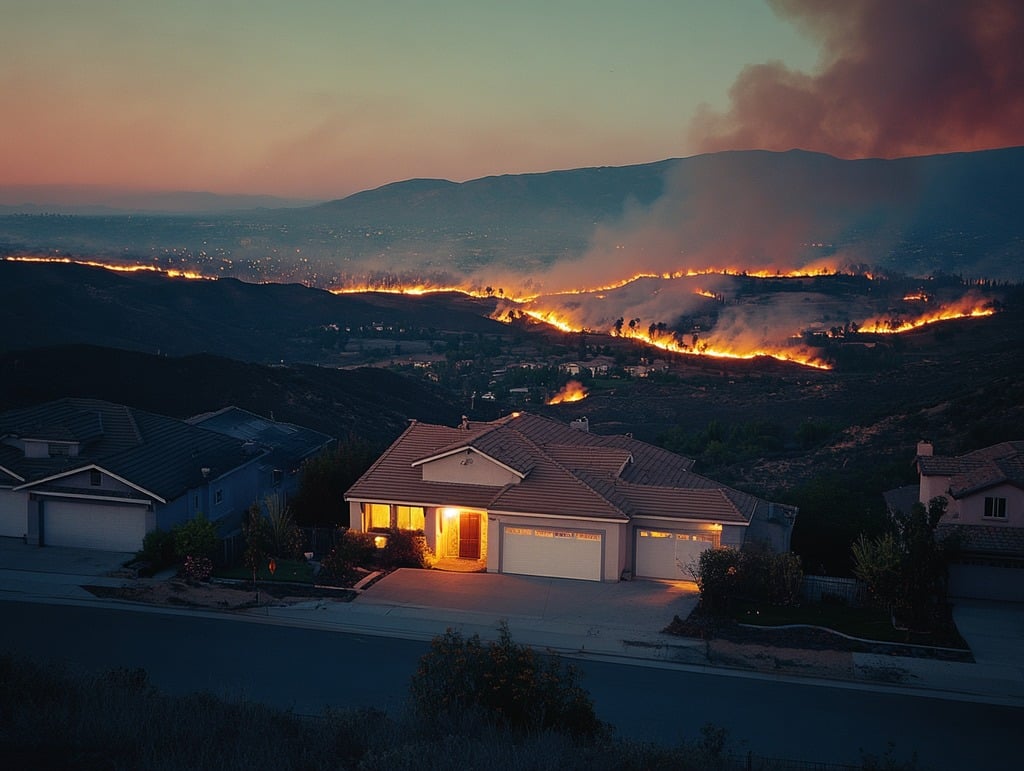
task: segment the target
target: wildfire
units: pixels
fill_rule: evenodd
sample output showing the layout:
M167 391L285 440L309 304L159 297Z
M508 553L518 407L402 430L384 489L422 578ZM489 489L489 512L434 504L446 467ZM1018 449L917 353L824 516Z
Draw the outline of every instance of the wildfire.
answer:
M895 334L905 332L938 322L956 319L986 317L994 314L995 310L988 306L980 304L969 304L945 307L934 312L908 320L895 316L887 318L878 318L869 320L860 326L859 331L880 334Z
M216 280L215 277L206 276L192 271L181 270L149 265L108 263L96 261L59 257L7 256L5 260L14 262L41 263L73 264L91 267L97 267L116 272L130 273L139 272L152 272L162 274L172 278L176 278Z
M549 399L545 404L552 405L563 403L580 401L587 397L587 391L584 385L580 382L576 380L569 380L562 389Z

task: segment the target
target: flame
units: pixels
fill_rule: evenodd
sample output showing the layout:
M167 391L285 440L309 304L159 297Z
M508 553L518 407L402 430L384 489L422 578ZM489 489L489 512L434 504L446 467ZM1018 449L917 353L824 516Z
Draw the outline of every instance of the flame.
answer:
M941 308L933 312L911 319L904 319L896 315L885 318L877 318L866 321L859 327L859 331L880 334L897 334L920 328L933 323L955 319L984 317L994 315L995 311L991 306L967 301Z
M152 265L109 263L65 257L8 256L2 259L13 262L73 264L101 268L115 272L131 273L138 272L154 272L173 278L216 280L216 277L206 276L196 272L162 267Z
M569 380L562 389L549 399L545 404L552 405L563 403L580 401L587 397L587 390L581 382L576 380Z

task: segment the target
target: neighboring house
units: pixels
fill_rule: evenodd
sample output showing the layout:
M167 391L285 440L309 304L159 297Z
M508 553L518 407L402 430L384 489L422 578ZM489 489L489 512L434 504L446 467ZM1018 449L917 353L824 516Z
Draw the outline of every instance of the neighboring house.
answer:
M1001 443L959 456L951 457L934 455L932 444L921 442L917 448L917 465L920 476L918 501L927 506L934 497L944 496L948 503L946 512L936 528L937 538L955 536L959 555L950 570L950 592L953 596L1024 601L1024 458L1024 440Z
M200 514L215 522L223 534L237 528L248 507L267 492L260 483L270 449L172 418L100 400L70 398L0 413L0 536L19 537L35 545L68 546L130 552L140 549L145 535L156 528L167 530Z
M279 493L287 499L297 492L301 480L300 472L303 462L321 453L334 443L333 437L314 430L288 423L277 422L236 407L230 406L217 411L190 418L187 422L193 425L244 441L248 450L258 452L259 488L266 493Z
M611 581L627 576L692 580L689 570L706 548L762 541L775 550L787 551L796 508L773 504L691 472L693 461L627 436L600 436L553 420L529 414L517 413L490 423L463 423L459 428L414 422L346 493L352 530L372 531L392 528L422 530L435 557L481 560L491 572Z

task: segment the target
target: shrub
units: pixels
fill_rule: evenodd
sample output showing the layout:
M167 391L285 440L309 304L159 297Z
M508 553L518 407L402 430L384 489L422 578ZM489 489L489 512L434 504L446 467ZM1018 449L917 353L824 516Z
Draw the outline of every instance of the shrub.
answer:
M734 600L740 598L777 605L791 605L798 602L803 574L799 556L791 553L776 553L762 545L753 545L742 551L728 547L706 550L701 556L696 578L701 597L701 608L710 613L728 613Z
M340 537L337 544L321 562L321 572L327 578L339 581L346 581L352 578L356 567L372 564L376 550L373 534L364 532L347 530Z
M268 546L271 556L285 559L298 558L302 552L302 533L295 521L290 508L279 494L273 494L266 497L263 502L263 508L267 516L268 527L266 533L268 540Z
M217 547L217 537L215 525L207 520L204 515L198 513L196 517L185 522L177 525L172 530L176 555L180 560L188 556L197 557L211 557Z
M551 654L539 655L532 648L512 642L507 623L501 622L499 641L483 644L478 635L466 638L452 629L432 641L430 651L421 659L410 686L411 705L417 716L430 720L451 719L465 713L478 714L487 722L500 727L523 732L554 731L580 737L593 737L605 732L605 727L598 719L589 696L580 686L578 671Z
M182 575L187 579L191 581L207 581L211 577L213 570L213 565L211 560L207 557L202 556L196 557L190 556L186 556L182 568Z
M386 547L378 552L377 558L378 564L387 569L398 568L426 568L430 566L429 552L424 535L420 532L393 529L388 532Z
M143 548L137 555L137 559L149 563L151 571L155 573L164 568L174 564L175 560L175 538L172 532L156 529L146 534L143 540Z
M702 609L710 613L725 613L736 596L739 585L740 551L729 546L705 550L700 557L696 580L700 594Z

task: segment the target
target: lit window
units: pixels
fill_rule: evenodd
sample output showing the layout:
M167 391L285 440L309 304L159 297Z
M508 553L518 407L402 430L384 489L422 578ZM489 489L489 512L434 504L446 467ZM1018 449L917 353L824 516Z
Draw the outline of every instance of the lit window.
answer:
M391 513L389 504L368 504L367 516L369 529L389 529L391 526Z
M425 515L423 507L407 506L396 506L397 529L419 531L425 530Z
M985 497L984 516L987 518L1006 519L1006 499L999 497Z

